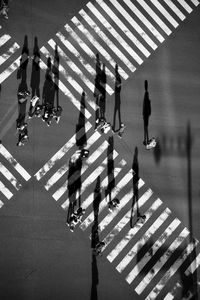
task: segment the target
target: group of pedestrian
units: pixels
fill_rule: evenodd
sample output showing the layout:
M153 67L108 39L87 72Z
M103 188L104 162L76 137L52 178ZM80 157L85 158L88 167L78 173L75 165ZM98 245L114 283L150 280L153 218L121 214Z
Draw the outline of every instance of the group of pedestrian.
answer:
M9 0L1 0L0 7L0 15L4 16L3 17L3 18L8 19L9 4L8 6L8 4Z
M96 57L96 70L95 83L95 87L93 95L94 95L96 101L95 124L95 129L96 131L100 127L102 132L106 132L106 128L110 128L111 127L113 133L118 132L123 128L123 130L125 126L123 122L122 124L121 117L121 88L122 84L121 77L118 70L118 65L116 62L115 69L115 98L114 111L113 122L111 126L109 122L107 122L105 114L106 110L106 82L107 84L106 66L104 62L103 64L100 60L99 54L97 52ZM116 131L116 116L118 115L119 125L119 127Z
M21 79L19 86L17 95L18 99L18 117L16 121L17 125L18 135L18 139L17 146L21 146L25 144L29 139L28 134L28 124L26 118L30 119L33 117L41 117L42 121L46 122L47 126L51 125L53 119L55 118L56 123L58 123L60 119L62 111L62 107L59 105L58 92L59 62L59 58L56 45L53 66L50 58L48 58L47 63L47 67L43 89L42 96L41 100L40 93L40 87L39 89L40 81L40 54L38 44L36 36L34 42L34 47L32 59L32 71L31 76L30 85L32 92L32 96L28 88L27 82L27 68L29 60L29 56L28 41L27 36L25 36L24 45L22 50L22 54L20 60L20 65L17 72L17 79ZM30 100L29 106L28 113L26 113L26 108L28 100ZM56 95L56 104L54 104L54 101Z

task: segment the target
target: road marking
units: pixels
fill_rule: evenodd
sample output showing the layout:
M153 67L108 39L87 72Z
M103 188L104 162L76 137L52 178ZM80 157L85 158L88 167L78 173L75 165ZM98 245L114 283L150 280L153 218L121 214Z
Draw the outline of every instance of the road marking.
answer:
M189 234L189 230L188 232L187 228L184 228L177 238L174 240L165 252L160 258L154 266L154 268L153 266L154 272L149 271L145 277L143 278L135 289L136 292L140 295L151 281L159 271L162 267L165 264L172 254L179 246L185 239Z
M56 35L66 48L76 57L88 73L94 78L96 74L96 72L94 68L83 58L77 50L65 37L61 32L58 32ZM114 92L113 90L107 83L106 85L106 90L111 96Z
M159 281L157 284L146 298L145 300L154 300L165 286L166 285L168 280L172 277L179 268L188 257L198 244L198 241L193 242L195 243L189 243L186 248L183 252L178 258L175 262L163 276Z
M0 189L1 193L3 193L6 198L9 199L13 196L12 192L0 181Z
M131 170L120 180L114 188L111 193L111 198L114 199L117 195L124 187L132 178L132 170ZM84 220L81 225L81 229L84 230L89 227L94 220L94 216L93 213L94 212L90 213L88 217L85 219ZM101 202L99 206L99 215L107 206L107 200L104 196L104 198Z
M164 38L152 24L140 11L130 0L123 0L126 4L131 10L141 21L159 41L161 43L165 40Z
M4 35L0 37L0 47L2 47L9 39L10 41L11 36L7 34L4 34Z
M186 0L177 0L182 7L189 13L191 13L193 11L191 7L184 1Z
M55 165L56 161L61 159L64 155L66 155L69 150L74 146L75 146L76 142L76 134L74 134L70 140L59 150L58 150L46 164L34 175L38 181L48 173L51 168ZM85 125L85 132L87 133L92 126L89 121ZM81 134L80 137L81 139ZM82 132L81 130L80 132Z
M16 43L15 43L6 51L8 52L6 52L2 55L0 57L0 65L1 65L13 55L16 51L16 50L20 48L18 44Z
M157 46L154 42L140 26L130 15L116 0L110 0L110 1L115 7L129 23L145 41L153 50L156 50ZM116 20L116 24L120 24L117 26L122 27L119 29L123 30L123 31L130 40L134 40L133 36L131 32L122 22L118 23L119 18L114 18L112 19ZM109 13L111 11L113 15L113 12L109 9ZM147 55L144 56L148 57L149 56L147 52ZM106 7L108 7L107 4ZM109 14L110 16L110 13Z
M140 65L144 62L143 61L139 55L130 47L118 32L111 25L95 7L92 3L88 2L87 6L96 17L103 25L108 31L127 52L133 57L136 62ZM100 3L97 1L102 8L109 13L109 17L120 27L121 27L123 30L125 25L121 22L121 21L109 8L103 1ZM132 41L139 50L147 57L150 55L149 51L144 47L136 37L132 34L131 37L133 38ZM131 72L134 72L136 68L134 67L135 68L131 67Z
M131 261L136 255L139 251L148 241L160 226L164 223L171 213L171 212L167 207L164 211L154 222L148 229L131 249L120 262L116 267L117 271L121 273L128 265Z
M133 65L121 51L106 35L88 15L88 13L87 15L83 9L79 12L79 13L89 25L98 35L103 41L114 53L114 54L118 56L119 58L130 71L133 72L136 70L135 66ZM122 46L128 51L129 48L130 49L132 53L133 51L129 45L122 39L120 35L118 35L116 31L113 29L111 25L110 24L110 28L109 32L112 33L114 30L116 34L116 36L115 34L116 40L118 36L118 41L121 45ZM134 53L135 59L139 59L140 64L143 62L136 53ZM127 50L126 48L127 46L128 48Z
M127 274L126 280L130 285L136 277L137 277L140 272L145 266L152 257L152 256L156 254L156 253L170 236L176 229L180 224L182 222L176 218L170 224L160 236L145 255L143 257L134 267L128 275ZM152 255L149 253L152 252Z
M124 216L115 226L106 236L103 241L105 242L105 247L104 245L103 250L108 247L108 246L122 229L130 222L131 215L132 211L130 209ZM139 198L138 202L138 206L141 208L149 199L152 195L153 193L151 189L149 189ZM133 191L131 190L127 195L128 197L130 194L132 198L133 196ZM136 206L137 204L135 202L133 211L136 211Z
M6 159L14 168L27 182L31 177L31 175L19 164L9 152L2 144L0 141L0 154L6 158Z
M7 168L0 162L0 171L10 183L14 186L16 190L19 190L21 187L21 185L17 180Z
M94 151L93 154L90 154L85 163L86 163L82 168L80 178L84 173L95 160L101 156L106 149L107 147L107 142L105 141L104 140L103 144ZM53 197L57 202L63 194L67 191L68 187L68 180L66 180L62 186L53 194ZM78 178L74 179L77 180L77 179Z
M133 193L132 189L129 193L125 194L125 195L121 200L120 198L120 203L119 207L118 207L114 210L106 215L106 217L100 222L98 226L99 232L100 234L109 224L117 215L122 209L123 207L127 205L129 201L133 198ZM144 185L144 181L140 179L138 185L138 190Z
M159 17L150 7L150 6L146 4L144 0L137 0L137 1L145 10L160 27L167 35L170 35L172 32L169 28Z
M164 0L165 2L171 9L182 21L186 18L185 16L173 2L168 0Z
M85 180L82 184L81 189L81 194L90 186L105 169L107 165L107 158L103 160L103 162L98 165L100 166L96 168ZM93 194L90 194L89 197L85 198L81 205L83 209L86 209L93 201ZM68 208L69 204L69 198L67 198L67 200L60 206L65 210ZM101 183L101 187L103 188L103 187L107 186L107 176ZM113 161L118 155L119 154L115 151L113 151ZM106 185L105 183L106 181Z
M162 14L173 26L175 28L177 28L179 24L176 21L168 12L157 0L150 0L152 3Z
M95 39L90 33L75 16L71 20L77 27L87 38L92 44L95 48L96 46L97 51L101 53L114 69L115 69L116 62L110 55L101 45L100 43L95 40ZM126 79L129 77L127 73L119 66L118 70L121 76L125 79Z
M141 229L144 224L144 223L136 223L136 225L128 231L128 232L125 236L108 255L107 258L110 262L113 262L114 260L124 248L131 240L136 233ZM155 211L162 205L162 201L159 199L157 199L151 206L145 214L146 218L145 223L147 222Z

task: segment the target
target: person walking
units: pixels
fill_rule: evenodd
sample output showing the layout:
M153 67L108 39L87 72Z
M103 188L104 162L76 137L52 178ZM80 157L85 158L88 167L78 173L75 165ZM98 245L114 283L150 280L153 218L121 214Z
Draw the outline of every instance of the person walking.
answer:
M149 126L149 118L151 114L151 102L149 98L148 86L148 82L149 81L145 80L145 91L143 103L143 110L142 115L143 113L144 130L144 139L143 143L145 146L148 145L149 141L148 124Z

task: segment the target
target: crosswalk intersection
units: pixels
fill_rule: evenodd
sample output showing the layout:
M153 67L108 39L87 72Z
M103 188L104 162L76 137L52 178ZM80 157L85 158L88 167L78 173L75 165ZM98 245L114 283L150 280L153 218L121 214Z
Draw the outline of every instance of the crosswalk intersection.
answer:
M1 197L4 197L4 199L9 200L13 197L14 193L15 192L22 188L24 182L28 181L31 177L29 173L20 165L5 147L0 141L0 174L2 179L0 181L0 187ZM3 202L0 198L0 206L1 208L4 204L4 200ZM20 179L17 178L19 177Z
M196 0L159 1L155 0L146 1L142 0L133 1L127 0L120 1L114 0L105 1L97 0L89 3L79 11L79 15L72 18L70 24L67 24L39 50L42 54L40 68L46 70L45 59L49 57L53 60L54 51L57 44L60 59L59 72L60 73L59 88L79 110L81 105L78 100L84 89L87 94L88 109L85 109L85 116L88 120L97 108L93 100L96 52L100 52L101 60L106 62L107 85L106 90L109 98L114 92L113 88L115 79L114 70L116 61L119 65L119 72L123 80L127 80L138 68L179 25L200 3ZM190 233L164 204L160 199L156 197L151 189L147 188L144 181L140 179L138 185L140 196L137 204L146 216L145 223L136 222L130 229L130 217L137 218L137 208L133 201L133 188L132 179L134 175L127 165L125 160L115 150L113 151L115 187L112 191L112 197L120 197L120 206L113 211L109 213L106 196L102 199L99 209L99 232L105 243L103 253L115 268L143 299L175 299L184 285L178 273L182 272L186 278L195 273L200 263L200 258L198 241L190 238ZM93 200L93 192L92 188L99 175L101 179L101 186L104 191L108 184L106 151L108 147L108 140L97 131L95 133L90 122L86 122L85 129L88 137L87 142L87 148L90 152L89 156L84 162L81 172L82 185L81 190L82 205L86 212L79 228L90 238L90 228L94 220L92 204ZM76 149L76 139L75 134L35 175L36 181L42 181L46 190L64 210L68 210L69 202L67 193L68 181L68 161ZM0 181L1 192L5 198L10 199L13 195L12 189L19 190L22 186L21 182L12 173L17 171L26 182L31 177L12 156L2 144L0 144L0 154L16 171L12 171L0 161L0 173L7 180L6 185ZM0 84L19 67L19 56L16 60L19 47L17 43L10 44L4 51L5 46L12 37L3 33L0 39L0 49L5 52L0 57ZM6 60L12 63L5 69ZM0 200L0 207L5 203Z

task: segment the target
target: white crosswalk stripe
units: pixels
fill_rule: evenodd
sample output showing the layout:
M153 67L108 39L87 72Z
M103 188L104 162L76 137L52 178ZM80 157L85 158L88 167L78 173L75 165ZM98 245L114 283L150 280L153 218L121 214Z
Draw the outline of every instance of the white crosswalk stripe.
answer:
M4 45L11 37L9 35L5 34L4 35L0 37L0 47Z
M105 245L103 249L104 250L113 240L118 233L130 222L131 214L131 210L129 210L124 216L114 227L104 239ZM138 206L141 208L149 199L152 195L152 191L153 190L149 189L139 198L138 202ZM133 191L131 191L130 193L131 195L131 199L133 196ZM134 212L136 209L136 204L134 204Z
M131 199L133 195L133 193L132 191L128 193L121 199L120 200L120 209L117 208L113 211L108 214L99 224L99 233L103 231L113 219L120 211ZM140 189L144 184L145 183L141 180L140 180L138 185L138 189Z
M196 243L189 243L186 248L181 255L164 275L155 287L146 298L146 300L152 300L156 298L162 289L163 289L170 277L172 277L182 264L185 260L191 253L194 250L198 243L198 241L194 242Z
M9 152L3 145L0 141L0 153L13 167L27 182L31 177L31 175L19 164Z
M82 24L78 19L77 17L73 17L72 20L72 21L80 31L81 32L83 33L90 42L97 50L97 51L101 53L113 68L114 70L116 62L107 51L103 48L99 42L95 40L95 39L92 35ZM128 75L120 66L119 68L119 72L121 76L125 79L129 78L128 77Z
M21 188L21 184L19 183L18 182L15 176L13 176L13 175L0 161L0 171L7 179L15 188L16 190L20 190L18 189Z
M122 14L122 15L137 32L145 41L153 50L156 50L157 46L154 42L147 34L142 28L130 15L116 0L110 0L110 1L115 7L118 11L118 12ZM127 37L132 41L135 39L133 35L129 29L117 18L113 18L118 26L123 30ZM145 51L144 53L148 58L149 54L149 53ZM109 8L109 16L111 12L112 14L112 12ZM105 8L109 7L106 4ZM105 5L105 4L106 3L102 4ZM99 1L98 2L99 4ZM121 22L118 22L119 21Z
M136 255L142 246L145 245L158 228L162 225L165 220L167 219L171 212L167 207L164 211L154 222L145 233L137 242L126 255L117 266L116 269L121 273L126 267L130 262Z
M180 220L176 219L174 219L161 235L157 240L152 246L151 248L151 252L152 252L154 256L155 254L161 247L167 239L172 233L180 224L181 223ZM145 266L152 257L149 250L143 257L134 267L128 275L127 274L126 280L129 284L133 282L133 281L140 272Z
M145 16L130 0L123 0L129 8L141 21L147 28L158 40L161 44L164 40L164 38L159 32Z
M144 0L136 0L149 15L160 27L167 35L170 35L172 32L169 28L151 8Z
M93 76L93 78L95 77L96 73L95 69L86 61L85 60L80 54L77 50L66 38L61 32L58 32L56 35L64 45L71 53L75 55L75 56L79 61L88 73ZM111 95L114 92L112 88L107 84L106 88L107 92Z
M76 142L76 134L74 134L70 140L60 149L59 149L47 163L34 175L38 181L42 179L41 178L45 176L56 163L59 160L65 155L66 155L69 150L74 146L75 146ZM89 130L92 126L88 121L85 125L85 132L88 132Z
M121 45L134 59L138 64L142 64L143 60L132 49L111 25L97 9L89 2L87 6L104 26L113 36ZM109 8L103 1L99 3L102 8L106 11L116 24L127 32L126 27L123 26L125 26L121 21ZM151 54L148 51L132 33L131 35L132 41L139 50L147 57ZM135 71L135 68L133 68L129 69L133 72Z
M189 6L185 0L177 0L182 7L189 13L191 13L192 12L192 8Z
M133 237L140 229L143 225L142 223L137 223L134 227L130 229L126 235L118 245L111 251L107 257L107 258L111 263L115 259L126 245L130 242ZM155 210L159 208L160 205L162 205L162 201L159 199L157 199L152 205L146 213L146 221L150 218L155 211Z
M172 1L164 0L164 1L171 9L181 20L182 21L186 18L185 16L180 10Z
M91 18L87 15L83 9L79 12L80 14L90 26L108 46L115 54L117 54L121 61L129 68L131 72L134 72L136 68L133 65L119 49L101 30ZM117 34L115 36L116 38L127 51L127 52L132 51L129 53L133 52L130 46ZM135 52L134 54L137 60L138 58L139 60L140 65L143 62ZM110 24L108 25L110 29L109 31L111 34L114 30L111 26ZM101 21L103 16L101 14L100 17L100 19Z
M167 250L161 257L159 261L154 265L154 272L149 272L142 280L135 289L135 291L139 294L141 294L154 277L159 271L162 267L167 261L172 254L179 246L185 239L189 234L189 231L186 229L188 228L184 228L177 238L173 241Z
M105 141L102 145L93 152L93 154L90 154L88 159L86 160L86 164L82 167L81 172L81 177L84 173L94 161L100 157L103 152L107 149L107 142ZM68 187L68 180L66 180L62 186L53 194L53 197L56 201L67 191ZM82 185L82 191L84 187L84 182Z
M59 71L63 76L67 82L69 82L73 88L77 90L80 95L81 95L84 89L70 76L68 74L65 68L60 64L59 65ZM79 102L61 81L60 79L59 82L59 86L58 86L63 92L63 93L67 95L75 106L79 109L80 109L80 104ZM52 61L53 59L53 57L48 50L44 47L42 47L40 51L44 54L46 58L50 57ZM46 65L43 61L40 61L40 67L46 70L47 66ZM87 109L85 109L85 117L88 118L91 116L91 115ZM96 107L92 101L88 101L88 102L92 107L94 110Z
M18 68L19 64L19 58L16 59L16 56L20 47L18 44L19 43L14 42L10 35L6 34L4 34L0 36L0 49L2 54L0 56L0 84ZM9 67L5 66L5 64L8 60L12 62ZM2 28L3 27L0 27L0 31ZM0 33L1 35L1 31Z
M23 180L28 181L31 177L27 171L16 161L10 153L0 141L0 173L2 180L0 180L0 194L2 195L8 200L12 198L15 192L22 188L22 182ZM0 200L0 208L4 205L4 201ZM20 177L19 179L16 177Z
M3 195L8 199L10 199L13 195L13 194L0 180L0 190Z
M175 28L177 28L179 24L176 21L168 12L159 2L160 1L154 0L150 0L151 2L162 14L173 26Z

